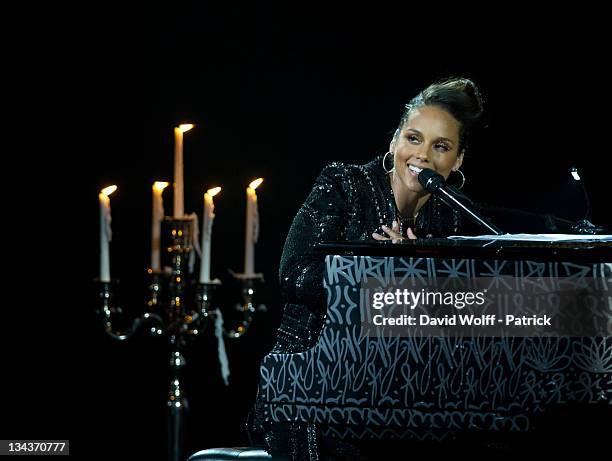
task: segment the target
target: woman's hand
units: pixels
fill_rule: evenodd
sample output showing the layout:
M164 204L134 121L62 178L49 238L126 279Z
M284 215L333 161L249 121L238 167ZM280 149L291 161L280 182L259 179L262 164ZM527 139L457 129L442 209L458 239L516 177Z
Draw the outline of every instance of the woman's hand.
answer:
M398 243L407 238L410 239L415 239L417 238L410 227L407 230L406 237L402 236L399 231L399 221L394 220L391 229L383 225L382 227L383 231L389 236L384 236L377 233L373 233L372 235L375 240L390 240L394 243Z

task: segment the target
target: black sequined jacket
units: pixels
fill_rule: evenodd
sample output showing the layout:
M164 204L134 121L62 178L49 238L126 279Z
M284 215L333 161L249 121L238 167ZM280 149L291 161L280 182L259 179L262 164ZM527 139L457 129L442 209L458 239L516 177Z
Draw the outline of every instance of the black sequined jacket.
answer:
M334 162L325 167L317 179L310 193L294 219L287 237L281 259L279 274L282 294L286 302L273 353L298 353L313 347L317 341L324 322L325 307L324 274L324 257L313 249L319 242L356 241L373 240L372 232L383 234L381 225L390 227L398 214L388 175L383 168L381 155L366 164L358 165ZM461 224L459 215L432 195L421 209L413 226L418 237L438 237L457 233ZM273 435L263 418L258 399L255 409L252 430L264 435L268 445L282 445L285 441L278 439L285 436L279 434ZM403 222L404 233L408 223Z
M306 200L296 215L289 231L281 258L279 274L282 294L286 302L283 319L273 351L279 353L295 353L308 349L316 343L326 309L323 284L324 274L324 261L320 254L316 254L313 249L318 242L375 240L371 237L374 231L384 236L381 225L391 226L393 221L399 217L388 175L383 168L381 155L365 165L357 165L334 162L323 169ZM461 224L460 216L432 195L420 211L413 229L418 237L440 237L457 233ZM405 221L402 225L404 232L408 225Z

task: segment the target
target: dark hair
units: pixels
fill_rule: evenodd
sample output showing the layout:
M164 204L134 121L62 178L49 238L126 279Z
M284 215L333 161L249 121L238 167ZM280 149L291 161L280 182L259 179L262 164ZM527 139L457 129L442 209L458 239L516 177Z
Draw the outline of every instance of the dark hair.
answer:
M469 134L478 124L483 113L483 100L479 90L473 81L465 78L450 78L432 84L423 90L406 105L398 129L401 131L412 110L419 107L428 106L436 106L448 112L460 123L459 144L459 152L466 147Z

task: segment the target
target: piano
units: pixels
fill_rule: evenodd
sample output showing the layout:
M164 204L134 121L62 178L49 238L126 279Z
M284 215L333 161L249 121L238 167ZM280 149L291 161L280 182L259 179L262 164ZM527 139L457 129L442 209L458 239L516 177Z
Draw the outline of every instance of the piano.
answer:
M393 244L389 242L324 243L317 249L326 262L324 286L327 292L327 311L325 325L316 344L311 349L295 354L267 354L261 362L259 392L265 399L264 412L266 420L274 422L300 422L317 424L324 435L345 439L414 439L422 441L444 441L466 432L524 433L538 430L539 417L562 405L602 409L610 416L612 403L612 242L557 242L461 241L445 239L424 239ZM416 278L431 280L443 277L470 280L503 276L523 281L534 278L571 281L576 287L597 285L603 312L609 321L599 332L575 336L490 336L362 335L366 285L386 290Z

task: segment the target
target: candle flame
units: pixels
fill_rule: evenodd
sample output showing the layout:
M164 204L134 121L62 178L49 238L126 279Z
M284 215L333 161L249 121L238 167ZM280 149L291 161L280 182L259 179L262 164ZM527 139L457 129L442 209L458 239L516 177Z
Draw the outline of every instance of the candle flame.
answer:
M117 186L115 185L111 185L101 190L101 194L107 197L117 190Z
M212 197L213 197L216 195L221 191L221 187L215 187L210 189L205 192Z
M192 129L195 126L192 124L180 124L178 127L178 128L182 134Z
M169 182L164 182L156 181L155 183L154 181L153 188L157 191L163 191L169 184Z
M250 188L255 189L263 182L263 178L258 178L250 183L249 186Z

